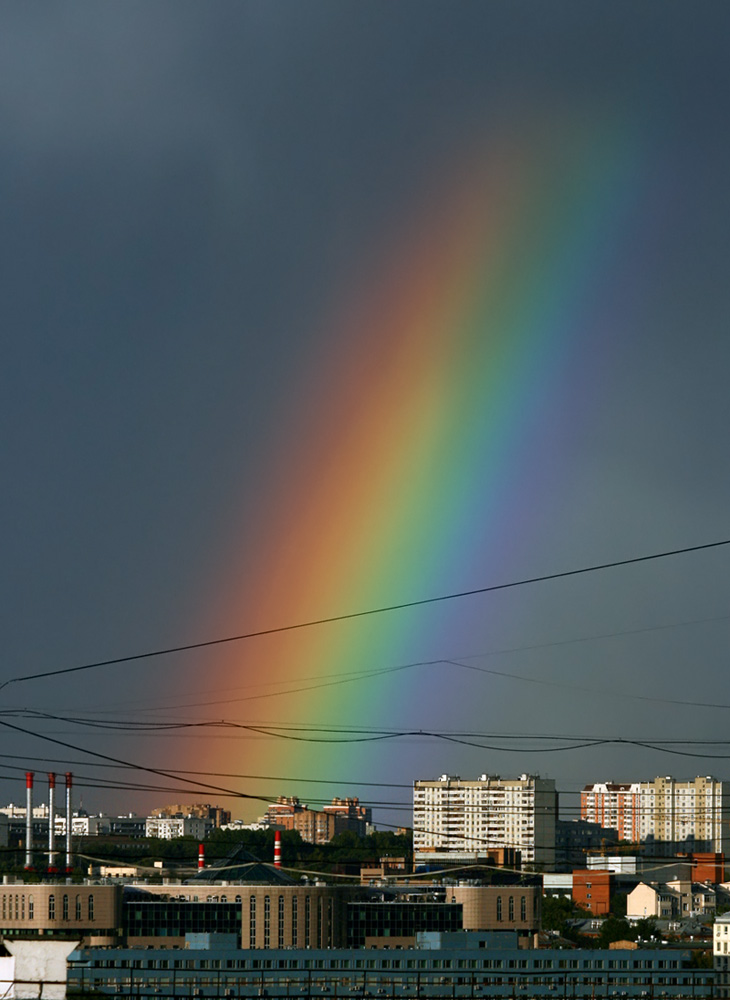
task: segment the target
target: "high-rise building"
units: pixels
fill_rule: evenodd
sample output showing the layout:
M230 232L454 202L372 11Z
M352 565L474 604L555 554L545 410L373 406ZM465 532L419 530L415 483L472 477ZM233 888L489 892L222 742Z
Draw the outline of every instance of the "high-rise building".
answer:
M437 780L418 780L414 782L413 816L415 861L426 862L429 854L447 852L486 858L496 850L519 851L525 864L551 867L555 860L556 793L554 780L525 774L514 780L483 774L476 781L443 775Z
M618 839L645 844L657 853L668 854L679 852L726 852L730 846L730 828L727 821L730 817L730 787L708 775L683 782L668 776L644 782L624 783L603 782L585 786L581 794L581 819L614 829Z

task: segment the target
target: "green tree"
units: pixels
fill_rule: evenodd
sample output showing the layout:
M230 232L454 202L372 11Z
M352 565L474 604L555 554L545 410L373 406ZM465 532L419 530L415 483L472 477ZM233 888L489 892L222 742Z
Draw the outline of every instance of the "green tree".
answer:
M609 944L616 941L625 940L635 940L636 933L626 919L620 918L610 915L603 921L598 938L598 948L608 948Z

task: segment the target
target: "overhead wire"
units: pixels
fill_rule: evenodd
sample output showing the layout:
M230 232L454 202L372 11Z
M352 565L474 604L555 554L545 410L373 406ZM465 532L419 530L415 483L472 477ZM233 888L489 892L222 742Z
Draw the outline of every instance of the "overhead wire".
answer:
M617 560L500 583L472 589L401 602L393 604L256 630L234 635L174 646L57 669L12 677L0 683L0 690L12 684L84 671L230 643L271 635L278 634L429 605L572 577L718 548L730 544L730 538L716 541Z

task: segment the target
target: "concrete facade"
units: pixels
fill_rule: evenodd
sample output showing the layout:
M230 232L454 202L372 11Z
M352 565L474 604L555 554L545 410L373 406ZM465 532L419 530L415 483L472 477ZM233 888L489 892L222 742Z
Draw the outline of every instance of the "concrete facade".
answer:
M556 813L556 793L554 780L525 774L514 780L483 774L476 781L443 775L437 780L418 780L414 782L413 805L415 860L421 863L427 862L429 852L483 852L485 857L490 849L508 848L520 851L523 863L532 866L552 867L555 861Z
M145 836L168 840L186 836L203 839L212 827L212 822L203 818L193 817L175 817L160 816L156 817L148 817L145 824Z
M581 819L615 829L618 839L648 845L655 853L698 852L725 853L730 842L730 829L724 820L730 807L730 790L727 784L708 776L699 776L692 780L681 782L667 775L647 782L621 783L604 782L586 786L581 793Z

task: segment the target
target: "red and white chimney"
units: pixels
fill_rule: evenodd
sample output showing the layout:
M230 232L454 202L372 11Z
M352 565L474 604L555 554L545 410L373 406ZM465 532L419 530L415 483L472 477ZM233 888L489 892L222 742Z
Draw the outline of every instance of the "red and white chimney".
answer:
M55 856L55 783L56 775L52 772L48 772L49 789L48 812L48 874L56 873Z
M200 842L199 846L198 859L198 871L204 869L205 865L204 844Z
M34 772L26 772L26 830L25 845L26 849L25 866L26 870L32 869L32 843L33 821L33 786Z
M66 828L65 832L66 848L65 871L68 876L72 871L71 856L72 815L72 774L66 771L65 778L66 800Z
M281 831L277 830L275 831L274 846L274 866L281 869Z

